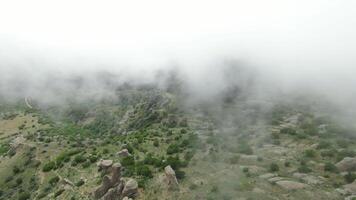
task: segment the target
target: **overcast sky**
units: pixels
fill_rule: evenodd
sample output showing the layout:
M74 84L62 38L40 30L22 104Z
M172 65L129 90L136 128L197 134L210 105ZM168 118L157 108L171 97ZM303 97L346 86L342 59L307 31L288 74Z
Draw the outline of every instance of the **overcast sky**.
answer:
M97 1L89 0L62 0L58 1L40 0L26 1L10 0L0 2L0 77L3 83L21 72L30 77L37 77L32 73L50 70L60 70L65 73L80 73L91 70L126 70L136 74L172 66L178 66L194 76L201 74L205 76L212 68L220 66L216 64L225 59L237 59L256 67L273 78L293 80L291 84L299 83L314 84L320 82L319 86L348 86L344 91L351 92L356 83L354 76L356 60L356 1L352 0L234 0L230 1L222 0L211 1L207 0L156 0L144 1L132 0L128 1L112 0Z

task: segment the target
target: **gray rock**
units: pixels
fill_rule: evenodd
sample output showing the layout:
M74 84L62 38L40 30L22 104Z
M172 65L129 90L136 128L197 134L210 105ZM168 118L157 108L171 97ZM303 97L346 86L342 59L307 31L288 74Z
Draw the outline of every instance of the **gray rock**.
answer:
M131 156L131 155L127 149L123 149L117 153L120 157L126 157Z
M98 199L104 196L109 189L110 189L112 185L111 186L111 181L108 175L104 176L103 179L102 183L94 192L94 198L97 199Z
M284 189L289 190L295 190L302 189L306 187L307 187L307 185L299 182L284 180L280 180L282 181L277 181L276 184Z
M165 167L165 174L167 182L167 185L170 190L175 190L179 189L179 187L175 172L171 167L170 165L169 165Z
M336 166L339 170L343 172L346 171L352 171L356 170L356 158L346 157L345 158L336 164Z
M129 179L126 183L123 189L122 194L123 197L136 198L138 195L138 183L133 179Z

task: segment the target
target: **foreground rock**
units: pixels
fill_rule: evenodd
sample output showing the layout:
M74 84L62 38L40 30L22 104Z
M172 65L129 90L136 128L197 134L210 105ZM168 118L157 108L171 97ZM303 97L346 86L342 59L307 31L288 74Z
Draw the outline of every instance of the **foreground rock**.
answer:
M138 194L138 183L133 179L129 179L126 183L122 192L122 195L120 196L132 198L136 198Z
M295 190L302 189L306 187L307 187L307 185L299 182L284 180L280 181L278 181L275 183L284 189L289 190Z
M175 172L171 167L170 165L169 165L165 167L165 173L167 184L169 190L178 190L179 188L178 182L176 176Z
M353 183L345 185L343 187L347 195L348 194L355 194L356 196L356 182L354 181Z
M106 162L102 160L98 164L99 170L101 169L105 169L106 171L104 172L111 172L111 176L107 175L104 176L101 184L98 188L97 187L93 193L93 195L94 199L113 200L117 200L135 198L138 196L138 184L135 180L131 179L130 179L125 183L124 179L121 178L121 173L122 167L120 163L117 163L113 164L109 161L110 162Z
M347 171L352 171L356 170L356 158L346 157L345 158L336 164L336 166L339 170L340 171L344 172Z

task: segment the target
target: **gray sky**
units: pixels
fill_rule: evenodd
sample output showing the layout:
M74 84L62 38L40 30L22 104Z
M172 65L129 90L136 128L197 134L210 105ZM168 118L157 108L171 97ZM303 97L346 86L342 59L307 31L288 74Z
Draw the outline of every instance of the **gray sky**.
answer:
M301 85L312 86L321 90L333 90L333 94L340 92L351 94L356 83L354 76L356 60L356 0L252 0L248 1L236 0L228 1L190 0L168 1L170 0L132 1L109 0L105 1L81 0L64 0L58 1L38 0L28 1L12 0L0 2L0 76L2 85L8 84L20 74L29 79L38 79L39 73L54 70L66 74L82 74L91 70L104 70L129 73L143 78L156 69L178 66L189 76L192 82L201 82L208 78L218 81L220 79L218 69L223 59L234 59L241 60L257 68L268 78L283 81L282 87Z

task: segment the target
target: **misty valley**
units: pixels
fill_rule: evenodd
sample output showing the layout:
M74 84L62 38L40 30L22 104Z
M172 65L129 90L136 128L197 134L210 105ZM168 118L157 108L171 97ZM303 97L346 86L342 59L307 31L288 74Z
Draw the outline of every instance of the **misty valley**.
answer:
M322 110L330 104L308 97L301 97L290 100L274 102L250 100L242 90L234 88L222 94L221 101L187 103L185 93L179 88L179 84L173 84L164 89L150 85L135 85L124 84L115 88L114 97L97 100L73 99L69 97L62 103L44 104L29 97L8 101L5 97L0 100L0 199L68 199L72 200L87 199L124 200L133 199L222 199L226 200L239 199L321 199L355 199L352 194L356 192L356 151L355 128L334 118L332 113Z

